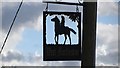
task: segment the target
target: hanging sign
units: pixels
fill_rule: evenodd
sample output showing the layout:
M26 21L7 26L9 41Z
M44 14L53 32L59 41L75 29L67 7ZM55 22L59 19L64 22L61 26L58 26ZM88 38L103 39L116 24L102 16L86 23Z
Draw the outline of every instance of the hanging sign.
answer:
M43 60L46 61L59 61L57 60L61 61L60 60L66 61L64 60L81 60L81 13L79 12L58 12L48 11L44 11L43 14ZM77 23L76 29L77 27L78 31L75 30L71 27L65 25L66 23L66 18L70 19L71 21L76 22L77 22ZM54 40L54 43L51 44L46 42L49 38L47 36L48 32L51 32L52 29L54 32L51 36L50 40L51 39L53 35L55 37L51 40ZM77 44L73 44L72 41L73 41L72 36L71 34L76 35L78 35L78 42ZM62 34L64 39L63 40L64 43L61 43L59 42L60 38L59 38ZM45 24L47 24L51 23L52 23L54 28L46 29L50 26ZM69 43L66 42L67 38L69 42ZM49 22L48 20L49 18ZM75 24L76 24L76 23L73 23ZM65 16L67 17L64 17Z

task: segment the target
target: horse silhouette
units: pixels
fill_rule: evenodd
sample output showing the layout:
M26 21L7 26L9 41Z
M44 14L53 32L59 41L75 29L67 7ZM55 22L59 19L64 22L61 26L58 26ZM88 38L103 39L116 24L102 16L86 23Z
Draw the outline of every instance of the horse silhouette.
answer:
M70 44L71 46L71 42L70 31L74 33L75 34L77 33L71 28L70 28L67 26L61 25L65 23L65 21L63 19L64 19L64 17L62 15L61 18L62 18L61 23L60 22L60 21L56 15L55 17L50 20L53 22L55 22L54 28L55 26L54 32L55 30L55 35L54 40L55 38L55 43L58 44L59 35L60 35L64 34L65 40L64 41L64 45L66 43L67 35L69 38ZM62 23L62 20L64 21ZM56 39L57 37L57 41Z

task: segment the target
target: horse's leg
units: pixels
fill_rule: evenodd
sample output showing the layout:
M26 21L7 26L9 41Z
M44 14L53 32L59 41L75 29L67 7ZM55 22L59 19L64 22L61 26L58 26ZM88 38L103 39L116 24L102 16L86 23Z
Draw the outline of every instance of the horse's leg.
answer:
M56 33L54 39L56 44L57 44L56 37L57 36Z
M70 43L71 46L71 38L69 33L68 35Z
M67 36L68 35L64 34L65 39L64 44L65 45L67 37Z

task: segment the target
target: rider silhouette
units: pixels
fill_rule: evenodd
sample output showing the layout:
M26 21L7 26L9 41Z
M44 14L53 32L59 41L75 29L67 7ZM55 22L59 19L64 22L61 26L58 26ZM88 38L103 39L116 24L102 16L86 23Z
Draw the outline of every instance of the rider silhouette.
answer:
M61 16L62 20L61 18L61 28L64 29L65 25L65 17L63 16Z
M71 41L70 32L74 33L75 35L76 33L73 29L68 27L69 26L65 26L65 20L64 16L61 16L62 20L61 18L61 24L57 16L56 16L50 20L55 23L54 27L55 25L55 36L54 40L55 38L55 43L58 44L59 36L60 35L64 34L65 39L64 44L66 43L67 35L69 38L70 44L71 46Z

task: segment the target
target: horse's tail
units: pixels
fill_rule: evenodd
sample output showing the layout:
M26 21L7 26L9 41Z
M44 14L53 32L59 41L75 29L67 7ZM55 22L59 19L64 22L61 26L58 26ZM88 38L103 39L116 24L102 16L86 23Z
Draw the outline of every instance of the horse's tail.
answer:
M77 33L71 28L69 28L71 32L73 32L75 34Z

